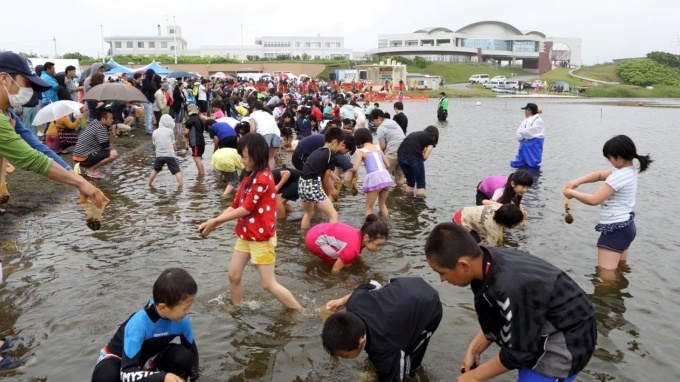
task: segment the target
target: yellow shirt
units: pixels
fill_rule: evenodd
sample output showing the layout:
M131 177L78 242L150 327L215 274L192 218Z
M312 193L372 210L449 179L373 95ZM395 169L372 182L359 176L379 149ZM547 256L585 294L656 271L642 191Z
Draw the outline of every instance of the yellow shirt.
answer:
M65 129L76 130L80 125L81 119L80 115L73 123L68 116L64 116L54 121L50 122L46 135L53 136L58 135L58 129Z
M241 162L241 158L236 149L230 148L221 148L216 151L212 156L211 165L215 168L220 171L229 172L233 172L239 169L243 169L243 166Z

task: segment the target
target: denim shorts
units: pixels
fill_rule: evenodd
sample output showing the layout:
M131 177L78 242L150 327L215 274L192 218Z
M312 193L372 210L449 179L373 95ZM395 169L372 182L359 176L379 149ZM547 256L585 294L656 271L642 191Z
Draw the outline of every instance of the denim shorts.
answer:
M281 146L281 143L280 138L278 135L271 133L273 134L267 134L263 135L267 143L270 148L277 148Z
M406 179L407 186L413 188L422 189L426 189L424 160L420 157L408 154L404 154L398 153L398 163Z
M618 253L622 253L628 249L630 245L636 237L636 229L634 221L622 228L620 228L610 233L602 233L597 242L597 247L613 251Z

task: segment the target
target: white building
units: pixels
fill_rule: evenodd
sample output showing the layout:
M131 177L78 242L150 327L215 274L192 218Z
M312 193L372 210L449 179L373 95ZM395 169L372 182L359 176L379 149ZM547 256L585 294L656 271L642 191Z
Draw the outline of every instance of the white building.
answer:
M254 45L201 45L199 49L187 49L187 41L181 37L181 27L168 25L166 36L161 35L161 28L159 24L157 36L107 36L103 40L111 46L107 55L174 55L177 48L177 55L209 57L226 57L238 60L245 60L256 57L268 59L275 59L279 57L298 57L306 59L333 59L342 58L351 60L364 58L364 54L353 52L349 49L344 49L344 37L322 37L318 35L314 37L304 36L265 36L256 38Z
M403 56L409 58L419 56L431 61L476 62L492 61L514 63L521 60L523 68L543 72L550 70L551 65L566 64L577 67L581 65L581 38L568 38L548 37L542 32L530 30L522 31L511 25L500 21L483 21L468 25L455 31L441 27L424 28L408 34L378 35L378 48L368 52L379 56Z
M168 25L166 31L166 35L161 35L161 26L158 24L158 32L156 36L112 36L104 37L104 41L110 45L107 56L118 55L175 55L176 50L178 55L185 55L187 50L187 41L181 37L181 27L174 25Z

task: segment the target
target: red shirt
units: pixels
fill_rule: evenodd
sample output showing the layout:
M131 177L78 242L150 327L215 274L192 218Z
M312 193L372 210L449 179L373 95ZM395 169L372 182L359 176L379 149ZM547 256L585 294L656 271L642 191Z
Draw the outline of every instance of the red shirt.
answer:
M235 229L236 235L242 239L250 241L267 241L276 234L276 188L273 176L269 169L259 173L248 189L246 189L250 181L250 176L244 178L240 185L231 207L235 209L239 207L243 207L251 213L239 218Z
M318 122L323 121L323 117L322 113L320 109L316 107L313 107L311 111L311 114L315 116L317 119Z

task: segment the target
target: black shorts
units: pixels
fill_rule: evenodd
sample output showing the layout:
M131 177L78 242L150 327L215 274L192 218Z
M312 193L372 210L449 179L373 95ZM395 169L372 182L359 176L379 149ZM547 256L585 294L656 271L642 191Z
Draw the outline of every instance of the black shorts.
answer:
M86 168L91 167L97 164L103 160L109 158L111 154L109 149L105 150L96 151L90 154L85 161L80 162L80 166Z
M479 185L481 185L481 182L480 182L477 187L476 200L476 205L479 206L483 205L483 200L484 200L491 199L485 195L480 189L479 191Z
M296 201L299 199L298 186L298 182L294 181L296 182L291 182L280 189L279 193L283 198L284 199L291 201Z
M197 157L202 158L202 154L203 155L205 150L205 146L191 146L192 154L193 157Z
M174 175L179 172L181 172L180 168L176 160L176 158L172 157L157 157L154 162L153 166L153 170L160 172L165 164L168 168L172 175Z

